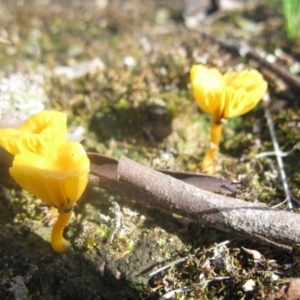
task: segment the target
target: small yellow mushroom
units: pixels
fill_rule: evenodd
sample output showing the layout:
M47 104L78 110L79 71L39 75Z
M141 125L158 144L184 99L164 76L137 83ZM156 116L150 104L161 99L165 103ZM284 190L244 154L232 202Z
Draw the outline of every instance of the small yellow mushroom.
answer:
M0 129L0 145L8 151L15 155L12 166L9 171L14 180L23 188L39 198L48 205L57 208L59 212L58 219L53 228L51 241L53 249L58 252L63 252L67 248L68 242L62 237L63 230L71 218L73 205L80 198L84 191L88 182L89 164L89 160L85 151L80 143L66 140L67 135L66 118L64 114L45 111L30 118L22 125L16 129Z
M35 153L29 152L22 152L16 155L12 166L9 171L11 175L19 185L31 193L38 197L48 205L56 207L59 211L58 219L53 228L51 241L53 249L58 252L62 252L66 249L68 244L62 236L63 229L71 218L72 208L75 202L80 198L86 187L88 179L89 165L89 160L82 146L77 142L69 142L62 143L59 147L47 149L49 151L45 156L41 156Z
M208 68L203 65L198 64L191 67L190 75L194 96L199 107L205 112L211 114L213 118L212 122L210 146L202 163L203 170L209 173L214 173L214 159L217 152L221 137L222 125L228 118L239 116L244 114L254 108L267 90L267 83L262 76L257 70L246 70L238 72L227 73L223 75L215 68Z
M59 253L64 253L69 246L69 242L63 237L63 231L66 226L69 222L71 218L72 214L72 210L71 210L67 212L59 212L58 218L56 222L53 227L52 232L51 239L51 243L53 250Z
M20 186L38 197L48 205L53 206L62 211L71 209L73 205L81 196L87 184L89 168L89 160L81 144L77 142L68 141L54 148L50 147L47 154L43 156L38 154L26 151L20 153L16 155L13 162L13 166L9 170L11 175Z
M67 122L66 114L54 111L43 111L28 118L23 124L16 128L4 128L0 129L0 145L9 152L14 155L24 151L30 151L30 152L42 154L44 149L47 145L49 143L59 144L67 140L67 131L66 120Z

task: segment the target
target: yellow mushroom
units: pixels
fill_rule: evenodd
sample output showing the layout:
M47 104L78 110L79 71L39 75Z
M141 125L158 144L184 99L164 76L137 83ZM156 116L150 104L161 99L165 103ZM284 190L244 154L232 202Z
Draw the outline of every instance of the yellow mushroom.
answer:
M63 231L66 226L69 222L72 216L72 210L69 211L63 212L59 212L58 218L56 222L53 227L52 232L51 239L51 243L53 250L59 253L64 253L69 246L69 242L63 237Z
M82 195L87 185L89 169L89 160L85 151L80 143L71 141L66 141L67 131L65 114L50 112L45 111L32 117L22 125L16 129L2 129L3 136L0 129L0 145L11 153L15 155L12 166L9 171L11 175L20 186L39 198L48 205L57 208L59 212L58 219L53 228L51 241L53 249L58 252L62 252L67 248L68 242L62 237L63 230L71 218L73 205ZM54 118L55 122L50 118Z
M195 99L200 108L205 112L211 114L213 118L212 122L210 146L202 163L203 170L210 173L214 173L214 159L217 152L221 137L222 125L228 118L239 116L244 114L254 108L267 90L267 83L261 74L256 70L246 70L239 72L226 73L222 75L217 68L208 68L203 65L198 64L192 66L190 73L192 87Z
M87 184L87 177L89 170L89 160L81 144L77 142L69 141L55 147L49 147L48 152L42 156L38 154L26 151L20 153L16 155L13 162L13 166L9 170L11 175L20 186L38 197L48 205L53 206L62 211L71 209L73 205L81 196Z
M28 118L23 124L16 128L4 128L0 129L0 145L9 152L14 155L24 151L30 151L30 152L42 154L44 148L49 143L59 144L66 141L67 137L66 114L54 111L43 111Z

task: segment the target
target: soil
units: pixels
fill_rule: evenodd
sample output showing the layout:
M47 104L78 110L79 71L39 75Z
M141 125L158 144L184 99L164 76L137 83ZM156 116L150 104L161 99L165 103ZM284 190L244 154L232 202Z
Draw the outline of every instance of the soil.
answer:
M46 108L67 112L70 132L84 130L84 149L117 158L125 155L138 162L156 168L201 172L200 162L209 142L210 117L200 111L196 104L190 87L189 70L194 63L206 63L217 67L223 72L248 68L258 68L268 81L271 107L279 145L283 151L289 150L300 140L299 121L299 96L279 78L257 62L228 51L215 42L203 37L199 29L223 41L230 40L246 42L257 49L262 49L283 66L299 75L300 39L289 40L284 30L284 22L278 5L260 2L244 10L217 15L195 29L186 28L183 17L184 1L142 1L138 0L86 1L3 1L0 5L0 36L9 42L0 43L0 74L4 79L15 73L31 76L38 73L43 79L41 86L44 94L38 97ZM253 299L265 299L276 292L284 279L299 276L299 257L296 250L291 255L210 229L182 218L109 193L90 185L74 208L74 217L63 233L72 246L65 254L54 253L50 244L51 227L56 217L51 208L45 207L42 202L3 177L1 182L0 223L0 299L119 299L159 299L168 291L185 286L195 286L183 299ZM237 197L249 201L259 201L271 206L282 202L285 197L274 157L254 160L257 153L274 150L264 116L264 102L247 115L229 120L225 127L216 164L216 174L225 178L244 183ZM284 160L290 190L293 198L299 198L300 168L297 150ZM212 265L206 270L202 263L209 257L215 259L214 246L226 240L232 241L221 257L231 260L233 269ZM149 272L177 259L198 253L200 248L203 254L150 278ZM206 289L198 287L204 273L206 277L229 276L235 280L210 284ZM264 261L259 264L241 250L241 246L258 250L264 257ZM242 288L243 284L253 277L257 287L249 292ZM40 95L38 89L29 94L29 88L20 96L32 102L33 95ZM280 281L272 280L274 274L280 274ZM294 211L298 210L298 202L294 202ZM59 71L56 67L70 67Z

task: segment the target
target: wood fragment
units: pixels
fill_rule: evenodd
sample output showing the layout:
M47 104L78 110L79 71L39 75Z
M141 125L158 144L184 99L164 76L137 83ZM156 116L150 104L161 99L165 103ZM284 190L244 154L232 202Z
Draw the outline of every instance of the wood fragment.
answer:
M88 153L91 163L91 171L89 175L89 183L98 186L111 192L136 201L141 202L149 206L154 207L178 214L205 225L264 244L286 251L290 252L295 244L300 242L300 231L298 227L300 220L299 214L269 208L263 205L252 203L211 192L226 190L229 183L232 188L236 188L230 182L213 176L186 172L158 171L144 166L125 157L118 160L95 153ZM0 156L0 169L7 172L14 156L2 160ZM204 190L206 187L209 191Z
M117 172L118 180L122 183L133 189L145 194L143 201L152 206L167 210L172 213L176 213L210 227L241 236L248 239L287 251L291 251L293 246L300 241L300 230L297 228L300 221L300 214L273 209L261 204L255 204L238 199L236 199L213 193L200 189L137 163L123 156L119 162Z
M9 173L9 169L12 165L14 157L13 155L4 149L5 148L0 147L0 182L2 182L8 184L8 185L15 184L15 183L12 179Z
M238 188L240 188L240 183L234 183L228 180L215 176L204 174L192 172L184 172L159 169L155 169L158 171L195 186L209 191L217 193L221 193L225 195L231 195L235 194ZM115 186L121 187L120 183L117 180L117 169L119 161L116 159L99 154L98 153L88 152L88 156L90 160L90 181L95 184L99 186L100 184L104 188L108 189L112 191L116 191ZM107 186L112 184L112 187ZM99 177L101 179L99 182Z
M288 70L280 65L275 63L270 62L264 58L253 48L248 44L244 42L240 43L235 42L226 40L226 41L216 39L215 37L206 33L202 33L202 36L218 44L225 49L236 52L241 56L245 56L258 62L261 66L266 68L275 74L279 77L292 89L296 92L300 92L300 77L293 74Z

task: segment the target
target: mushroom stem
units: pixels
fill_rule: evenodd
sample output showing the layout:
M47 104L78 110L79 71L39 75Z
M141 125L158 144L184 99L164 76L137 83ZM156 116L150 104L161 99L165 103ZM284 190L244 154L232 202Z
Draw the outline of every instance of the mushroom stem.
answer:
M65 252L69 245L68 241L64 239L63 235L63 231L66 226L69 222L71 218L72 214L72 210L68 211L70 212L59 212L58 218L56 222L53 227L52 231L51 242L53 250L59 253Z
M214 118L212 122L211 131L210 147L208 149L202 162L202 170L208 173L214 173L215 168L214 167L214 162L215 156L218 151L220 140L221 140L222 124L219 119L215 118Z

